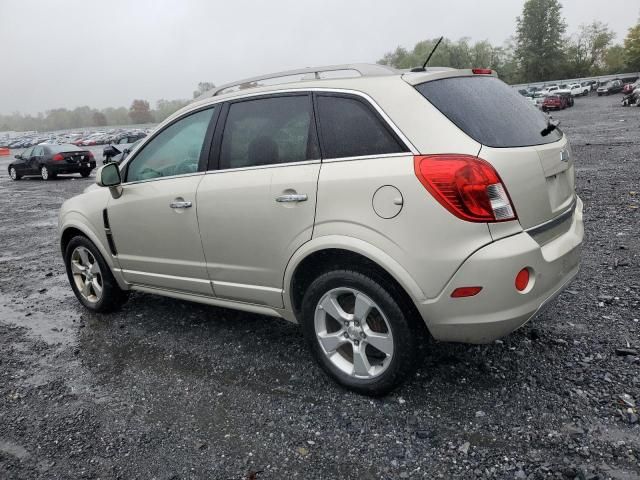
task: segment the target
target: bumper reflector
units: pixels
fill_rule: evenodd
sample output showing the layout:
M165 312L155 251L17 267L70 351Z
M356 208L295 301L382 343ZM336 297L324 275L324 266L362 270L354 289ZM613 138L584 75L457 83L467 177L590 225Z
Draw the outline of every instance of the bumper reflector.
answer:
M470 287L461 287L457 288L451 293L451 297L456 298L469 297L477 295L483 288L479 286L472 286Z
M524 268L516 274L515 283L515 288L521 292L525 290L529 284L530 277L529 268Z

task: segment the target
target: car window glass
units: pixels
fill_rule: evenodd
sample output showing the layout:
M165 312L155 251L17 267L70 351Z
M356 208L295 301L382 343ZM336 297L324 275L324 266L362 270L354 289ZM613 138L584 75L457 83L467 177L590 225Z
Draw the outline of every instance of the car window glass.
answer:
M33 156L42 156L43 154L43 148L40 146L38 146L34 148L33 152Z
M26 159L30 158L32 154L33 148L29 148L22 153L22 157Z
M237 102L230 105L223 135L220 156L220 168L223 169L295 162L319 158L312 121L310 98L305 96L284 96Z
M317 98L318 111L322 135L323 154L325 158L332 158L386 154L406 151L369 107L357 99L343 97L322 95Z
M174 123L161 132L146 145L134 158L128 168L127 177L128 182L147 180L169 176L193 173L197 171L204 140L214 109L210 108L193 114Z

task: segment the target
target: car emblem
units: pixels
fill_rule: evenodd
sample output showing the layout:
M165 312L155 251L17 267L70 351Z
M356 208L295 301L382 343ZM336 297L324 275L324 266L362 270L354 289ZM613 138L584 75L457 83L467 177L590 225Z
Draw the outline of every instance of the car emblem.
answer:
M562 150L560 153L560 158L562 162L568 162L569 160L569 154L567 150Z

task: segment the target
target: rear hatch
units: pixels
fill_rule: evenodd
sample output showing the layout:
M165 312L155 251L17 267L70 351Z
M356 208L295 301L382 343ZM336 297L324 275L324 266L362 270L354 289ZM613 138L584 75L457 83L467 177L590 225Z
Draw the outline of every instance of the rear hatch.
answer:
M417 90L461 130L482 145L478 156L492 164L501 178L509 194L521 225L527 229L549 222L563 214L574 205L574 175L573 160L567 139L557 127L546 134L542 133L549 125L547 117L514 89L492 75L468 75L442 78L414 85ZM544 240L551 239L548 232Z

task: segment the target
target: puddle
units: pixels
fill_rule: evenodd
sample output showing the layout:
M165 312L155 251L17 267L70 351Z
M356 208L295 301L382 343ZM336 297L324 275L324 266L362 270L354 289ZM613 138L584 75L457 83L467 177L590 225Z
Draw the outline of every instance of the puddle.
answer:
M30 297L24 304L13 305L11 299L4 295L0 295L0 322L28 328L30 334L39 338L51 345L61 344L67 346L77 343L77 337L74 330L74 320L79 321L81 314L72 309L65 309L63 305L53 305L50 313L41 312L31 308L24 308L28 305L39 302L51 302L51 297L61 300L65 303L75 301L75 298L71 298L68 294L63 294L61 288L54 287L47 290L48 296Z
M17 458L21 460L28 457L29 455L28 451L23 447L19 445L8 440L0 439L0 452L4 453Z

